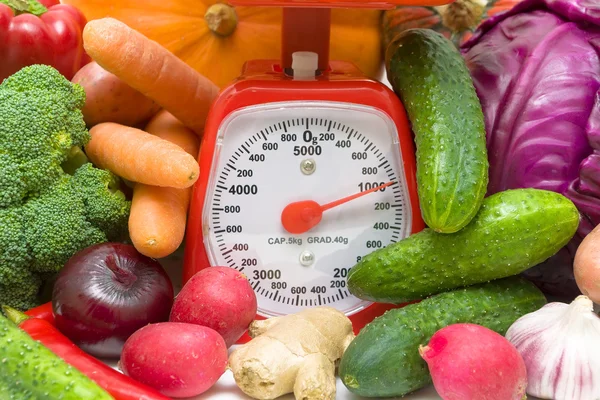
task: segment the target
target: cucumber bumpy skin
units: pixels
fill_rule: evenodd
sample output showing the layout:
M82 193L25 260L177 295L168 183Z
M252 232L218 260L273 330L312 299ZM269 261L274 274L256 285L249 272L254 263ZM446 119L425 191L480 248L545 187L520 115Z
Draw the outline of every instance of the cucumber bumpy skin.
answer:
M572 238L579 224L579 214L573 203L563 195L549 191L528 188L509 190L497 193L485 199L479 212L469 225L455 234L444 234L425 229L398 242L370 253L349 271L347 283L350 293L362 299L391 303L403 303L456 288L516 275L552 256Z
M386 65L390 82L404 104L415 136L418 194L423 219L430 228L438 232L453 233L467 225L477 213L487 190L489 165L487 155L484 115L469 72L464 60L451 41L434 31L427 29L410 29L398 35L388 46L386 54Z
M0 398L9 400L115 400L110 395L79 371L68 364L41 344L33 339L6 318L0 314Z
M473 323L481 325L503 335L514 322L523 315L536 311L546 303L546 299L540 290L531 283L519 277L512 277L440 294L426 299L419 303L388 311L363 328L344 353L339 366L339 375L342 381L351 392L366 397L381 397L402 396L431 384L431 379L427 365L418 352L419 345L425 345L436 331L446 326L457 323Z

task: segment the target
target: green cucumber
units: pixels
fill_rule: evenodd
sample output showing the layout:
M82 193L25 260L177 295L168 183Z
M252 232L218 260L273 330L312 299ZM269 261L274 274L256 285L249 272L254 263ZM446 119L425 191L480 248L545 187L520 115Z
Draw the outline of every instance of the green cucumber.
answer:
M540 290L531 283L519 277L512 277L440 294L402 308L390 310L370 323L362 329L346 350L340 362L339 375L343 383L352 392L363 397L381 397L402 396L430 384L431 380L427 365L421 358L418 351L419 345L425 345L437 330L455 323L475 323L493 330L503 335L514 322L523 315L536 311L546 303L546 299Z
M390 82L405 106L415 136L418 194L423 219L430 228L438 232L453 233L467 225L476 214L486 193L488 181L488 164L484 119L481 104L478 98L468 69L461 55L450 41L437 32L427 29L411 29L399 34L387 48L386 65Z
M0 314L0 398L4 399L27 400L109 400L114 398L79 371L68 364L11 322Z
M390 303L403 303L456 288L516 275L552 256L572 238L579 224L579 214L573 203L563 195L549 191L528 188L509 190L495 194L485 199L477 216L461 231L451 234L443 234L427 229L366 255L359 263L350 269L347 282L350 293L362 299Z

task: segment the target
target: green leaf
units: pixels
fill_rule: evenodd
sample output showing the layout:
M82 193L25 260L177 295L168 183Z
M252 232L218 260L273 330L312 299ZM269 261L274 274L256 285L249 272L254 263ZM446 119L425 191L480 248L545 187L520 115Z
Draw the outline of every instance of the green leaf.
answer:
M10 7L14 11L15 15L23 14L28 13L38 16L44 14L47 10L47 8L36 0L0 0L0 3L4 4Z

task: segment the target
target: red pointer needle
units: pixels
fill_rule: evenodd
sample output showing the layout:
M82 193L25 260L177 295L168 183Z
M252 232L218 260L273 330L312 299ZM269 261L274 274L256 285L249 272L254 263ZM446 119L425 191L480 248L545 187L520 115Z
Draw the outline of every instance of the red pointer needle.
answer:
M296 234L305 233L315 226L321 221L323 212L330 209L343 204L360 197L387 187L393 185L396 181L391 181L368 190L363 191L343 198L320 206L317 202L310 200L299 201L288 204L283 210L281 216L281 221L283 226L289 233Z

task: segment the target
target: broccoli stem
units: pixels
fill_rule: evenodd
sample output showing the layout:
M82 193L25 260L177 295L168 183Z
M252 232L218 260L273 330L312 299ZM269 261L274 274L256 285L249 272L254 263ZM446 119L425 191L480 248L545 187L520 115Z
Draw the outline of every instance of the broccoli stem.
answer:
M89 162L88 158L79 146L73 146L70 150L65 161L61 165L61 166L65 173L70 174L68 175L73 175L78 168L85 164Z

